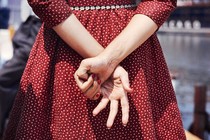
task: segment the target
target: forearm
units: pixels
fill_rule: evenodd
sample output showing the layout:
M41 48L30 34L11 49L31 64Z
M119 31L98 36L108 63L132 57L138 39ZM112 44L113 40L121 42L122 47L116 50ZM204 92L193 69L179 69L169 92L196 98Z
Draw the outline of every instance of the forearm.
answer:
M143 43L156 31L158 27L153 20L146 16L145 15L137 14L132 18L130 22L126 27L106 48L100 55L104 58L108 60L108 63L110 63L110 65L115 67L125 58L136 49Z
M76 16L72 14L72 15L65 20L65 21L54 27L53 28L60 37L73 49L83 57L85 58L92 57L96 56L104 50L104 49L93 37L85 28L76 17Z

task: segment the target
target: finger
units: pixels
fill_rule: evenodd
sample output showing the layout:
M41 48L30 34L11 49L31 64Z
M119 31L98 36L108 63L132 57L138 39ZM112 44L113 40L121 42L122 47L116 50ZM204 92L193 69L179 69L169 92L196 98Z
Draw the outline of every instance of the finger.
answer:
M113 123L118 111L118 101L116 100L111 100L110 109L109 117L108 118L107 123L107 127L110 128L112 127Z
M85 81L85 82L77 77L75 79L78 86L84 94L84 92L85 92L93 85L94 81L94 75L92 75L88 77L87 81Z
M86 90L85 95L86 97L90 99L94 99L94 96L98 93L99 93L100 86L96 80L94 80L91 87Z
M124 89L128 92L132 92L134 90L132 89L131 89L129 81L128 74L122 74L124 75L120 75L120 78Z
M80 78L77 74L77 70L74 75L74 78L79 88L81 88L83 83L85 83L83 82L87 80L88 79L84 79Z
M89 62L86 60L82 60L80 65L78 69L77 70L77 76L81 79L87 80L89 75L88 74L90 69L90 65L86 62Z
M96 100L102 95L101 92L101 82L99 78L98 77L98 76L94 79L97 80L97 85L98 87L96 91L97 91L93 97L93 98L91 99Z
M129 104L127 96L125 96L121 98L121 102L122 114L122 122L124 126L126 126L128 122L129 118Z
M89 75L88 74L88 70L86 68L80 67L79 67L76 74L77 74L77 75L80 79L87 80Z
M95 116L104 109L107 105L109 101L109 99L104 97L103 97L100 102L97 106L93 111L93 116Z

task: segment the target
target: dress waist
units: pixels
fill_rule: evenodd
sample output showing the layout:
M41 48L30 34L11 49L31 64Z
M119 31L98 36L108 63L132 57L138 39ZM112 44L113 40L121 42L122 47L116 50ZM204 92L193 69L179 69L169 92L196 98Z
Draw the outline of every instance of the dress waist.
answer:
M131 8L136 7L136 4L127 4L125 5L111 5L97 6L75 6L70 8L73 10L83 10L81 11L86 10L105 10L114 9L127 8Z

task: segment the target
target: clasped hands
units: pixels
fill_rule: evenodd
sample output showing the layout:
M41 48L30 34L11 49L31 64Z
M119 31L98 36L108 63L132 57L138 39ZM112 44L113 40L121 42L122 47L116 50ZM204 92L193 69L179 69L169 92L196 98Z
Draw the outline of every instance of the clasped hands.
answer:
M128 74L126 70L122 67L118 65L117 66L113 66L108 60L100 56L84 59L77 70L74 75L74 77L78 86L87 98L94 100L98 99L101 95L103 96L100 102L97 106L93 111L93 115L95 116L106 107L110 100L110 110L109 115L107 121L107 127L110 128L112 127L114 120L118 112L119 101L120 102L122 110L122 122L124 126L126 126L128 122L129 116L129 104L127 94L128 92L132 92L132 89L130 88Z

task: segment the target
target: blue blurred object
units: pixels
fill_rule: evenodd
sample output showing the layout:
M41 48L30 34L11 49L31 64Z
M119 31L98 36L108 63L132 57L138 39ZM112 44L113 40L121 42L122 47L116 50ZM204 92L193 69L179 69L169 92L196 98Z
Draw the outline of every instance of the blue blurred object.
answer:
M0 29L8 29L9 23L10 13L10 9L6 7L1 7L0 10Z

